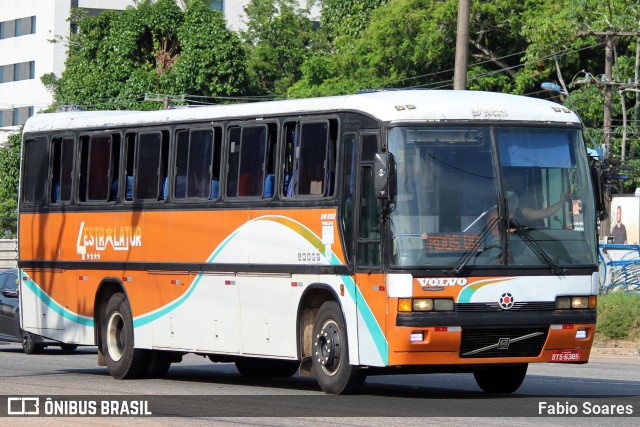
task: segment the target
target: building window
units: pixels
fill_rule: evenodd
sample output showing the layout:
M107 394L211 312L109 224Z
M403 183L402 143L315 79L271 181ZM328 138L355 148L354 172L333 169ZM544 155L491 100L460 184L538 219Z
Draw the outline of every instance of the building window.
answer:
M6 83L14 81L26 80L35 78L35 61L26 62L13 64L8 64L0 67L0 83Z
M223 11L224 1L222 0L209 0L208 3L209 8L213 10L220 11L222 12Z
M36 16L29 17L21 18L18 19L0 22L0 39L4 39L9 38L22 36L26 35L35 34L36 30Z
M34 107L22 107L4 110L0 110L0 127L12 126L16 126L21 125L25 123L28 117L32 116L34 112Z

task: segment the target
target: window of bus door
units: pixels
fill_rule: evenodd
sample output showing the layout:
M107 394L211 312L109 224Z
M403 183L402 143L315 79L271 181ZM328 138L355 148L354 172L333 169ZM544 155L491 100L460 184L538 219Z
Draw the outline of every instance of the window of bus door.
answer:
M357 134L353 133L348 133L343 136L343 169L341 209L340 211L341 221L345 243L345 247L346 255L348 259L352 256L353 246L353 211L355 207L353 202L356 177L356 152Z
M380 233L380 210L379 203L374 190L374 175L373 167L375 154L378 149L377 134L363 134L361 140L360 185L361 190L358 219L357 262L359 268L370 268L379 269L381 266Z

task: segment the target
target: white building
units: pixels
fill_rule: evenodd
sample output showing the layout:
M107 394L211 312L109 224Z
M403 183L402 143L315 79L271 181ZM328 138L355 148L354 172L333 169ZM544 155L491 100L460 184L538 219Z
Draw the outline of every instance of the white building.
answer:
M66 40L70 33L69 15L72 8L86 9L92 15L106 9L122 10L135 4L137 0L0 0L0 89L0 144L4 143L9 132L13 132L31 115L49 106L52 101L52 96L41 83L40 78L43 74L52 73L59 77L64 70L67 53L66 43L52 43L51 39ZM243 8L250 0L208 0L210 8L222 11L230 29L237 30L243 27L246 19ZM185 2L177 0L181 5ZM305 0L300 2L305 5Z

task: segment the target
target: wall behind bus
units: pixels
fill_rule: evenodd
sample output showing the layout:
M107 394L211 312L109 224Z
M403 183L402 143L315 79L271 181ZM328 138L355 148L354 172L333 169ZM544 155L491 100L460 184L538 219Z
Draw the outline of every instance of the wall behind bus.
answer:
M4 269L17 268L17 239L0 239L0 270Z

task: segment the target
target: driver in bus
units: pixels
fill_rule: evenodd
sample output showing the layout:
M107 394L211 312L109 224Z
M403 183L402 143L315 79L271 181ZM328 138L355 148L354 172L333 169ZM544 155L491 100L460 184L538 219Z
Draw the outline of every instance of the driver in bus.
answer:
M565 203L570 201L570 196L568 192L562 192L559 201L543 209L536 209L529 207L530 205L531 197L524 194L521 188L515 191L515 209L513 218L517 223L528 226L539 227L545 227L543 219L549 217L561 209L564 204Z

